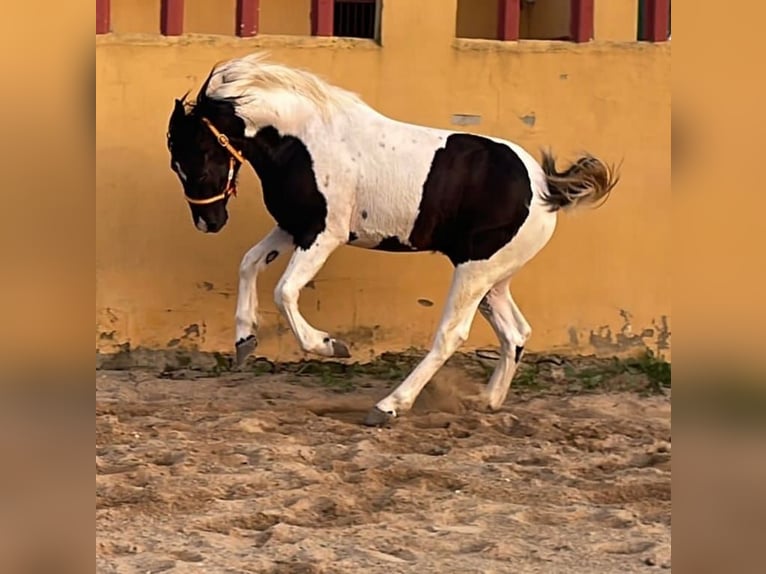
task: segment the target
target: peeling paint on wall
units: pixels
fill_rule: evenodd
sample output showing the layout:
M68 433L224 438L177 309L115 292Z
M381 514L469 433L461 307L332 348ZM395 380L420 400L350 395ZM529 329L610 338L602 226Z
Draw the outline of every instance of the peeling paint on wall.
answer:
M111 353L124 351L126 347L129 348L129 343L127 333L127 323L126 314L119 310L112 308L107 308L101 310L97 317L97 339L96 344L98 349Z
M658 356L665 356L670 348L669 342L670 334L667 316L663 315L659 320L653 319L649 327L638 328L634 326L633 316L627 309L620 309L619 314L621 321L619 328L615 330L612 325L606 324L587 330L587 334L584 338L576 327L570 327L567 332L569 346L566 350L578 352L589 352L589 350L601 355L617 355L630 354L638 350L648 350L653 352Z
M574 327L570 327L568 330L569 342L572 347L575 348L579 347L580 344L577 329Z

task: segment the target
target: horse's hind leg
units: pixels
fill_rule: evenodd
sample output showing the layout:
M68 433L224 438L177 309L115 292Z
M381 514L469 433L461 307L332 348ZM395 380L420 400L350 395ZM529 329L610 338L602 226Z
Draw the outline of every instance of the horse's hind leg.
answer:
M484 295L503 273L489 260L467 262L456 267L442 317L430 351L401 384L370 411L365 419L364 424L371 426L383 425L388 419L410 409L421 391L439 369L469 336L470 328L478 306Z
M492 287L482 300L479 309L481 313L491 325L500 342L500 358L487 386L485 393L488 407L492 410L498 410L507 397L511 382L522 356L525 343L531 334L531 327L521 313L512 298L509 291L509 279L505 279Z

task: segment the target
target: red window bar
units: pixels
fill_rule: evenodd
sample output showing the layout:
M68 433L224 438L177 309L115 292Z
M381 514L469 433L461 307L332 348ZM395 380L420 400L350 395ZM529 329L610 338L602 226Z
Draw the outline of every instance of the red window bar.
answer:
M96 34L108 34L110 31L110 0L96 0Z
M315 36L332 36L334 31L334 0L312 0L311 7L311 33Z
M670 0L646 0L643 4L643 8L645 12L643 19L642 39L651 42L663 42L668 40L670 25Z
M183 32L184 0L161 0L161 6L160 27L162 35L171 36L180 36Z
M520 14L521 0L498 0L498 24L497 39L503 41L518 41L520 34Z
M236 11L236 35L240 37L252 37L258 35L259 21L260 0L237 0Z
M570 35L553 39L555 40L581 42L587 42L593 39L594 23L594 0L570 0ZM498 0L498 24L497 39L504 41L515 41L519 39L520 33L521 0Z
M594 0L571 0L570 9L570 32L571 40L580 43L592 41L594 34Z

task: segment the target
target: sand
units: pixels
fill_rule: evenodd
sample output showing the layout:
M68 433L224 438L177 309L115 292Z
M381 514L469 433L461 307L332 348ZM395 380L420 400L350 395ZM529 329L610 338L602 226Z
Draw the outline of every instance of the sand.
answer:
M146 371L99 371L96 375L96 552L98 573L389 573L625 573L670 571L671 483L670 396L629 391L577 393L541 391L512 392L500 413L483 413L464 400L484 382L461 370L445 368L425 391L414 410L387 429L369 429L359 424L366 410L394 384L373 379L354 389L335 389L317 380L280 375L176 373L170 378Z

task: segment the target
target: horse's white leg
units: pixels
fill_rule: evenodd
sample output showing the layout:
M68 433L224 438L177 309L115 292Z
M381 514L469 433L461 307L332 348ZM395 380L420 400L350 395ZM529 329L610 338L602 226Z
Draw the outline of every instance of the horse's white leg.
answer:
M294 248L291 236L279 227L275 227L258 243L246 252L240 263L238 293L235 317L236 331L235 335L237 364L242 364L250 353L254 350L257 344L256 338L258 321L257 277L260 271L282 254L291 253Z
M368 414L364 422L369 426L377 426L386 422L388 418L410 409L421 391L437 371L469 336L470 328L478 306L485 293L498 279L498 267L488 261L472 261L456 266L443 314L430 351L401 384L391 393L379 402Z
M522 356L525 343L531 334L531 328L519 310L512 298L508 289L509 279L505 279L493 287L482 300L479 309L481 313L490 323L500 342L500 358L486 388L485 394L489 408L493 410L498 410L507 397L511 382Z
M312 246L305 250L299 249L295 251L274 292L275 302L279 310L287 320L301 347L304 351L330 357L350 357L347 345L341 341L332 338L328 333L317 330L308 323L300 313L298 303L300 291L318 272L335 249L345 242L325 232L317 236Z

